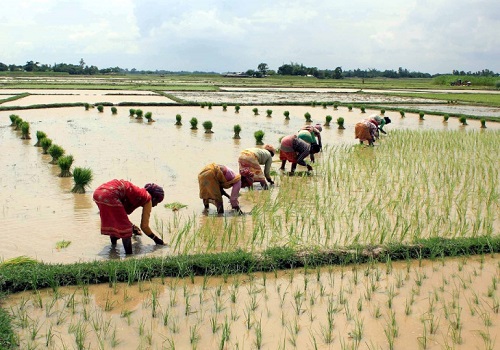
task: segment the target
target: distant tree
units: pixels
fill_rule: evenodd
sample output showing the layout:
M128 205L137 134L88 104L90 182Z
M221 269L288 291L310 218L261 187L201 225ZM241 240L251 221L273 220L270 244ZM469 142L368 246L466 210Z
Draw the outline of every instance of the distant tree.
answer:
M9 69L8 65L5 64L0 62L0 71L8 71Z
M341 79L342 77L342 68L340 67L336 67L334 71L334 73L333 78L336 79Z
M260 63L257 68L260 73L264 76L266 75L267 71L269 68L267 64L268 63Z

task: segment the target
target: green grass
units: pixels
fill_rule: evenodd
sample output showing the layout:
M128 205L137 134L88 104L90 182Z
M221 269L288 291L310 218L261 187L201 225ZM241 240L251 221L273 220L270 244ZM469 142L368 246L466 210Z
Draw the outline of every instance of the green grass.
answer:
M457 101L462 103L471 104L479 104L483 105L500 107L500 94L472 93L420 93L416 95L412 93L401 93L387 93L387 95L403 96L408 97L415 97L433 99L441 101Z
M14 349L17 343L15 334L12 328L11 317L7 311L0 307L0 350L7 349Z

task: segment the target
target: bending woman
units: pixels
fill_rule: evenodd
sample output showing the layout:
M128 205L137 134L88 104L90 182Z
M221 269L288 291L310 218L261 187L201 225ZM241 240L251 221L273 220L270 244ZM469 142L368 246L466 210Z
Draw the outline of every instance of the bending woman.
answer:
M251 174L251 176L245 176L246 179L251 179L251 183L244 182L242 187L249 187L253 186L253 182L258 182L262 185L263 189L268 189L268 184L275 185L270 176L271 165L272 163L272 158L276 152L275 148L272 145L266 144L263 149L257 148L251 148L241 151L238 161L240 174ZM263 172L260 165L264 165L264 170Z
M307 167L308 172L312 170L312 166L305 162L305 158L309 155L319 152L319 144L310 144L301 139L296 135L289 135L282 138L281 142L280 153L280 159L282 163L280 170L284 171L287 160L292 163L291 170L290 174L293 175L295 171L298 164Z
M368 141L369 146L373 146L375 139L379 137L378 128L378 123L374 118L369 120L363 120L359 122L355 125L355 138L359 140L362 145L364 141Z
M205 210L208 211L210 202L215 205L219 214L224 213L223 200L222 196L225 196L230 199L230 203L233 209L242 215L242 212L239 206L238 197L241 186L241 175L236 173L231 169L223 165L219 165L212 163L205 166L198 175L200 197L203 201ZM224 189L232 188L231 195L230 197L224 190Z
M142 231L158 245L164 245L164 241L153 233L149 226L150 215L152 207L163 201L164 197L164 192L161 186L151 183L146 184L144 188L139 187L126 180L121 180L115 179L101 185L94 191L93 198L99 208L101 221L101 235L109 235L112 245L116 245L118 239L122 239L122 241L126 254L132 254L132 245L131 240L132 234L141 235ZM140 228L131 223L127 216L139 207L143 207L142 212Z

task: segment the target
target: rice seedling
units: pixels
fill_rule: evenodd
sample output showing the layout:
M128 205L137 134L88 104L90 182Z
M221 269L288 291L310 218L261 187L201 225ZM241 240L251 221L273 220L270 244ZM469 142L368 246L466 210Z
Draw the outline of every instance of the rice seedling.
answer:
M324 126L328 126L329 127L332 120L333 119L331 115L327 115L325 118L325 122Z
M257 109L255 106L252 110L255 116L259 115L258 107Z
M65 154L65 150L60 146L55 144L52 144L48 149L47 151L48 153L52 158L52 160L48 163L53 164L58 164L58 160L61 156Z
M117 114L117 108L114 106L112 106L111 109L112 114L115 115Z
M258 130L254 132L254 137L256 141L256 145L263 145L263 139L265 135L265 132L261 130Z
M284 111L283 113L285 117L285 120L290 120L290 116L289 118L290 112L288 111Z
M234 125L233 128L234 134L233 139L241 139L240 134L241 130L241 126L238 124Z
M365 108L366 107L362 106L360 108L361 113L366 113Z
M424 117L425 113L421 111L420 113L419 111L419 120L424 120Z
M227 109L228 105L225 103L222 104L222 109L223 111L227 111Z
M347 107L349 112L352 112L353 106L352 104L348 104Z
M270 117L268 118L272 117L272 113L273 111L271 109L267 109L266 112L266 117Z
M304 114L305 120L306 118L306 123L310 123L312 122L311 115L309 112L307 112Z
M98 104L100 105L97 105L97 108L98 112L102 113L104 109L104 106L102 104Z
M34 146L37 147L41 147L41 140L47 137L46 133L42 131L38 130L36 133L37 141Z
M205 133L208 134L209 134L213 133L212 129L213 125L211 121L206 121L202 123L203 128L205 129Z
M60 241L56 242L56 249L58 250L66 248L71 244L71 241L61 240L63 241Z
M152 117L152 112L148 111L149 112L146 112L144 116L149 124L150 123L155 122L155 121Z
M467 118L464 116L460 116L459 119L459 121L462 125L463 126L469 125L467 123Z
M137 109L135 112L136 117L135 118L135 119L142 120L143 118L143 111L141 109Z
M399 111L401 118L405 118L405 111L403 110L401 110Z
M11 126L16 126L16 120L20 118L18 115L13 114L12 113L9 117L11 121L10 127Z
M64 155L60 157L59 157L57 161L57 163L59 166L61 170L60 174L57 176L62 177L71 177L72 175L70 169L72 165L74 160L72 155Z
M213 105L213 103L212 102L208 102L207 105L208 109L211 110Z
M176 120L175 126L176 125L182 125L182 121L181 123L182 118L181 114L176 114L175 118Z
M235 113L239 113L241 107L239 106L241 105L236 104L235 107Z
M73 172L74 185L71 191L73 193L77 193L81 194L85 193L85 188L88 187L93 178L92 170L90 168L86 168L76 167Z
M134 117L136 113L136 109L131 108L130 110L129 108L129 115L130 117Z
M443 123L447 123L450 116L448 115L450 114L444 114L443 117Z
M345 129L344 124L345 121L343 117L338 117L340 118L337 118L338 129L342 129L341 130Z
M25 121L21 123L21 139L25 139L26 140L31 139L30 132L30 124L27 122Z
M89 110L91 106L90 105L89 103L84 103L84 108L87 112Z
M196 130L198 129L197 124L198 126L198 122L197 118L194 117L190 119L191 128L189 129Z
M486 125L486 120L485 118L481 118L480 121L481 125L480 128L484 129L487 128Z
M21 128L21 126L24 121L21 117L19 117L15 119L15 126L14 130L20 130Z
M201 108L205 108L206 104L206 102L200 102L200 106Z

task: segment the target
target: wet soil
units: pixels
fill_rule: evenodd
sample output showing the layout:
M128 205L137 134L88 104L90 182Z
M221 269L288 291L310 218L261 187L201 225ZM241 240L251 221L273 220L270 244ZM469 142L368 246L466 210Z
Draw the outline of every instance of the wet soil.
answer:
M362 115L359 110L338 109L306 106L259 106L260 115L255 116L251 106L243 106L238 114L230 108L225 112L220 108L176 107L142 107L144 112L151 111L156 122L150 123L129 117L129 108L119 107L117 115L112 115L109 106L101 114L95 109L85 111L83 107L0 112L0 138L2 145L0 189L1 218L4 234L0 235L0 257L4 259L25 255L47 262L65 263L125 257L122 246L111 247L108 237L99 235L100 221L97 208L92 199L92 191L102 183L114 178L127 179L140 186L152 181L163 186L166 193L165 203L180 202L188 206L177 213L165 208L161 205L153 209L152 228L167 235L168 230L155 224L188 220L204 222L208 218L202 215L203 206L198 196L197 174L205 164L216 162L238 170L237 159L242 149L255 146L253 133L261 128L265 133L264 142L278 146L280 137L297 131L304 123L304 113L309 112L314 122L324 123L326 115L345 118L345 130L338 130L334 124L323 129L323 145L356 144L353 133L355 123L377 111L368 111ZM73 178L59 178L59 166L49 164L51 157L43 154L40 148L34 147L37 129L42 131L74 157L73 167L90 167L94 177L86 194L72 194ZM385 128L390 133L392 129L437 130L465 130L455 118L444 124L441 117L427 115L425 121L419 121L418 116L409 114L404 119L394 112L386 112L394 122ZM163 255L171 253L171 248L155 246L148 237L139 237L134 242L135 254ZM31 124L31 140L21 140L19 132L10 127L9 116L14 112ZM243 210L249 212L252 207L252 198L247 198L248 192L244 190L239 200ZM205 134L201 125L206 120L212 121L214 134ZM241 140L232 140L234 124L241 124ZM189 121L193 116L198 119L200 129L191 131ZM63 240L71 241L70 246L60 250L56 249L56 243ZM479 121L470 120L466 130L479 130ZM131 214L131 221L138 224L140 220L140 209ZM175 114L181 114L183 126L175 126ZM499 130L500 123L489 123L488 130ZM286 121L282 115L285 110L290 111L290 120ZM273 110L271 119L265 116L265 109ZM275 171L280 166L276 162Z
M13 315L15 328L22 348L163 349L277 349L281 348L320 349L499 349L497 334L500 328L498 279L499 275L499 258L487 256L429 261L413 261L289 271L283 272L186 279L167 278L140 282L131 285L114 283L18 293L7 297L2 306Z

